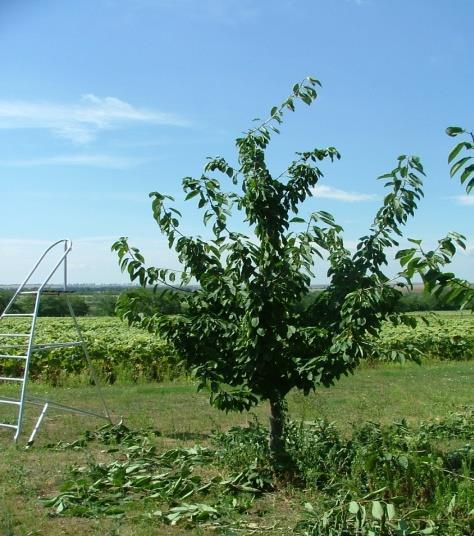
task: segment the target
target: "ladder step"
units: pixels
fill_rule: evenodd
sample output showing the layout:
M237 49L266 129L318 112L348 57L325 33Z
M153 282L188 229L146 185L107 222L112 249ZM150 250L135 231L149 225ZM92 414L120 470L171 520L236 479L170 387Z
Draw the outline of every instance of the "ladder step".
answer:
M34 313L27 313L29 314L21 313L9 313L1 315L4 317L33 317L34 315Z
M17 425L13 425L5 423L0 423L0 427L10 428L13 429L17 430L18 428L18 426Z
M27 356L25 355L16 355L0 354L0 358L5 359L27 359Z
M24 380L24 378L6 377L4 377L0 376L0 380L6 381L23 382Z
M20 406L21 404L21 402L16 400L4 399L0 399L0 404L8 404Z
M28 342L26 342L22 344L12 344L14 345L8 344L4 344L0 343L0 348L2 349L7 348L12 349L19 348L23 348L28 347Z
M30 337L31 334L30 333L26 334L22 334L14 333L13 334L9 333L0 333L0 337Z
M40 291L36 290L31 290L33 291L22 291L17 294L36 294Z

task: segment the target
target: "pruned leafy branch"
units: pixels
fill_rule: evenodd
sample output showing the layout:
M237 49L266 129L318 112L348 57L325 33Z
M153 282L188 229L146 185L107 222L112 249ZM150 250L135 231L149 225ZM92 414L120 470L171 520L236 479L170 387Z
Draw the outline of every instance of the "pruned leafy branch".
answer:
M273 471L265 430L257 420L244 427L235 427L225 431L212 432L211 445L189 447L175 446L162 449L154 437L163 435L153 429L131 430L122 424L104 426L94 431L87 431L75 441L46 446L57 451L100 450L100 463L89 456L88 465L70 467L68 477L57 494L42 500L53 516L125 518L124 523L150 523L151 529L163 533L163 524L228 532L287 534L292 533L319 536L347 535L419 536L429 534L461 536L471 533L474 521L472 505L474 460L473 445L439 448L439 440L471 440L474 432L473 408L468 406L435 421L427 421L414 428L404 420L383 426L373 422L360 423L349 437L340 433L335 425L324 420L308 423L289 422L284 436L303 490L301 496L293 486L289 495L281 493L281 484ZM289 500L293 510L302 511L302 500L315 500L312 504L306 501L300 521L293 528L289 519L262 523L260 500L267 506L272 493L275 503L283 496L286 514Z

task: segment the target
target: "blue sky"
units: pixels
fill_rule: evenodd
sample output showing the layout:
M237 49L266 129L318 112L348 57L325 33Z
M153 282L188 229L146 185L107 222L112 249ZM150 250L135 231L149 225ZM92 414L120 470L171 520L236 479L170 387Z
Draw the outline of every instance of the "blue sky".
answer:
M325 176L318 194L307 203L307 211L330 210L344 227L349 245L364 233L384 193L376 177L394 167L398 154L419 154L427 172L426 195L415 220L407 227L408 236L424 238L429 245L452 229L467 235L470 248L456 260L455 267L461 276L474 280L474 196L467 198L458 182L449 178L447 155L454 142L443 133L449 124L474 128L472 27L474 4L469 0L166 0L29 0L0 0L0 193L2 201L0 241L0 283L17 283L44 245L63 237L71 237L76 245L70 261L72 282L125 282L109 247L118 236L127 235L132 243L142 248L152 264L177 267L152 218L148 192L156 190L176 196L178 209L184 207L179 183L184 175L200 175L206 156L222 155L234 162L234 138L251 125L251 118L263 116L289 93L292 84L311 74L323 81L319 100L310 108L301 105L287 120L268 153L271 169L281 172L297 151L334 145L343 153L341 162L323 167ZM200 216L192 203L186 204L184 230L200 233ZM318 282L325 282L323 265L318 271Z

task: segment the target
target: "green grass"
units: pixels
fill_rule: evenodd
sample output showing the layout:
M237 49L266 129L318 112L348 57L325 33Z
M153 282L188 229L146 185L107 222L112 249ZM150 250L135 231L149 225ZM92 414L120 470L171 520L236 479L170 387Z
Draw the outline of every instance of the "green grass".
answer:
M47 416L33 448L27 451L22 448L27 437L26 432L19 449L11 445L11 434L3 430L0 434L0 536L103 534L137 535L174 534L208 534L204 529L172 528L134 516L119 520L107 518L87 519L51 517L49 511L40 504L38 497L52 496L57 493L70 465L108 459L98 444L79 451L54 451L44 448L47 443L75 440L84 430L98 427L102 421L51 411ZM340 431L349 433L352 426L366 420L388 423L405 418L412 423L444 416L463 405L474 403L473 384L474 366L472 362L432 362L421 367L413 364L361 368L353 377L343 378L333 389L321 389L306 398L296 392L289 396L289 409L293 419L312 420L323 417L335 422ZM205 393L196 394L194 385L188 382L156 384L129 384L106 386L104 392L116 420L123 419L127 426L137 429L150 426L162 433L156 440L157 448L163 449L179 445L206 444L211 430L225 430L232 426L245 424L254 418L251 414L224 414L210 407ZM290 534L307 501L317 503L317 493L287 487L256 500L247 520L270 528L268 534ZM53 388L42 385L31 385L37 395L46 395L65 404L97 409L98 405L92 387ZM266 422L267 406L263 404L253 412L262 422ZM25 432L31 429L37 409L28 410Z

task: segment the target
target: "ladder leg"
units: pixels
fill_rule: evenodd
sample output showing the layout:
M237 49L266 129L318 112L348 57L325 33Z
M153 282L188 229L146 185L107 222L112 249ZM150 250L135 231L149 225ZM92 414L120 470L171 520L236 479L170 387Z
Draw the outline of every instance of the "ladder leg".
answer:
M31 434L27 444L27 447L29 447L33 444L35 436L42 422L48 408L48 403L45 403L45 404L38 419L34 428Z
M14 438L14 442L16 443L21 433L22 428L27 384L28 381L29 367L33 343L35 332L36 322L38 314L40 301L40 292L36 296L33 315L31 322L30 332L28 342L27 356L25 364L23 380L21 390L20 402L17 425L17 429Z

